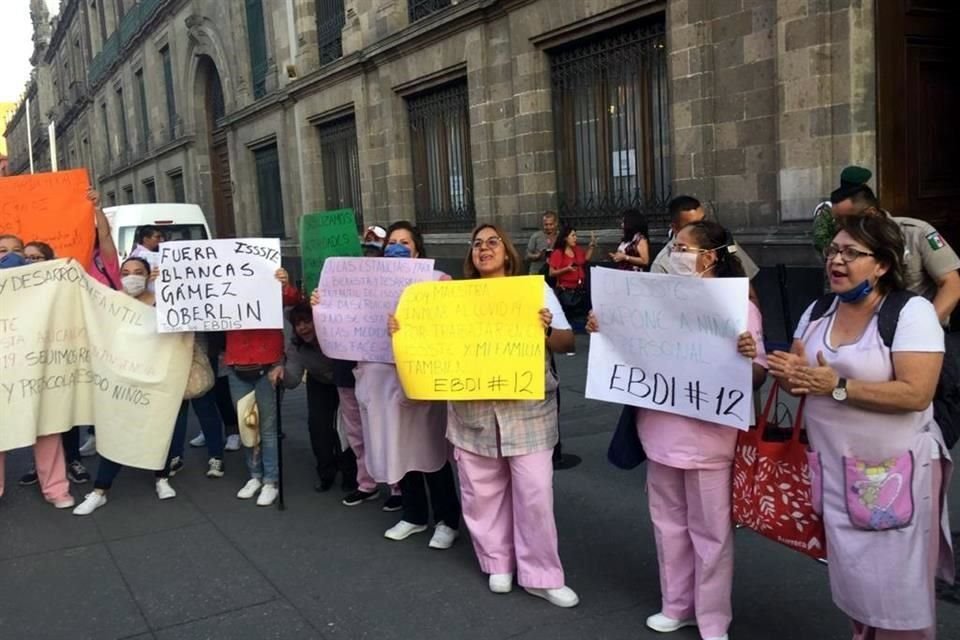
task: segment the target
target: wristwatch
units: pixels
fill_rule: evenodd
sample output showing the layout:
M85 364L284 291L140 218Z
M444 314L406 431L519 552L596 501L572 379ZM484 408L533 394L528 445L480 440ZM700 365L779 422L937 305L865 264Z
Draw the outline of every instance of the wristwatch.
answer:
M846 386L847 384L847 379L842 377L838 381L837 386L833 389L832 394L833 399L839 402L846 402L848 395Z

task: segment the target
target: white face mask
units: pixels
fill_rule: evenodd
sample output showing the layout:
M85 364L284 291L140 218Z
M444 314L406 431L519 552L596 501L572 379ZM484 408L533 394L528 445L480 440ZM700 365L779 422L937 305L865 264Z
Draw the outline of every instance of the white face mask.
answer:
M674 251L670 253L668 262L669 264L668 272L674 275L687 276L693 276L698 275L697 270L697 253Z
M143 293L146 288L146 276L131 274L121 278L122 287L125 293L132 297L137 297Z

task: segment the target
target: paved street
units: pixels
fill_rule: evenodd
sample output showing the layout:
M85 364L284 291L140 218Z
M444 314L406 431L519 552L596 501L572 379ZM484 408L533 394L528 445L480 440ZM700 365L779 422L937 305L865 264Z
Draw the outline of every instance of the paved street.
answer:
M3 640L156 638L162 640L299 638L400 640L455 639L647 639L661 636L645 629L643 619L659 607L656 558L640 472L619 472L605 461L605 451L618 409L582 398L587 343L582 339L580 355L560 358L564 444L568 451L583 457L582 465L556 475L556 498L561 550L569 585L579 592L583 603L573 610L557 609L516 589L511 595L491 595L466 538L444 553L427 548L427 534L398 543L385 540L381 533L398 519L372 503L349 509L339 504L340 493L314 494L305 424L305 401L301 391L288 396L284 406L287 511L258 508L233 496L246 478L240 454L228 454L226 479L204 479L204 455L197 449L188 451L187 468L172 481L179 497L164 503L156 501L150 472L124 470L110 495L110 503L90 517L78 518L43 504L36 487L19 488L15 481L30 463L26 452L15 452L8 461L7 494L0 502L0 636ZM735 640L849 639L846 622L830 602L825 568L744 531L737 533L734 623L730 635ZM960 626L960 606L940 602L940 638L949 638ZM960 525L960 483L953 481L954 524ZM695 640L694 629L673 634L677 640Z

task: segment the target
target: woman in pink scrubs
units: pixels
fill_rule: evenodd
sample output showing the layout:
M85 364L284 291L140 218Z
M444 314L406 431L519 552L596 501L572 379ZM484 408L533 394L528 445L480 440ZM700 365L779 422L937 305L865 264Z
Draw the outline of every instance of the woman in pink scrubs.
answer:
M726 640L732 617L731 597L733 570L732 483L731 472L738 431L733 428L693 418L647 409L638 409L637 430L648 459L647 484L660 572L662 610L646 619L647 626L655 631L670 632L689 626L698 626L701 637L707 640ZM745 277L742 265L732 249L732 238L724 228L714 222L702 221L686 226L678 232L670 253L671 273L693 277ZM756 306L745 297L744 304L748 305L748 330L738 337L738 353L753 360L753 387L761 386L766 376L766 360L762 344L762 317ZM587 331L601 330L595 316L591 316Z
M805 416L810 443L809 459L814 480L814 505L822 508L829 554L829 579L835 604L853 620L854 640L933 640L936 631L934 577L953 580L953 566L945 495L952 463L931 407L943 358L944 337L933 305L921 296L909 298L901 309L891 345L885 345L878 326L879 312L891 293L904 289L903 269L904 239L896 223L883 215L849 219L824 252L830 287L836 298L824 316L811 320L812 304L799 323L791 353L776 352L770 356L771 371L794 393L807 396Z

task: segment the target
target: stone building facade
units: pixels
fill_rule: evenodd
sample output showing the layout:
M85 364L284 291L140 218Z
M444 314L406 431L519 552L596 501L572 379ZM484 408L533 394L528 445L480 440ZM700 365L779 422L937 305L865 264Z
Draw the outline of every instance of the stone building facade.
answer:
M763 264L815 262L807 239L812 208L831 190L841 167L853 163L877 168L882 197L887 169L878 141L886 136L878 108L878 0L229 0L64 0L49 35L40 39L30 94L37 167L48 166L44 123L55 121L59 167L86 166L107 203L186 200L202 205L218 235L279 235L293 254L299 214L351 206L365 224L415 218L428 233L428 244L436 255L462 255L467 231L478 221L496 221L521 238L538 225L542 211L553 208L580 227L599 229L602 242L615 242L619 211L633 205L650 214L655 242L663 238L666 200L682 192L702 199ZM25 103L6 127L13 173L26 171ZM948 11L950 2L928 1L920 12Z

